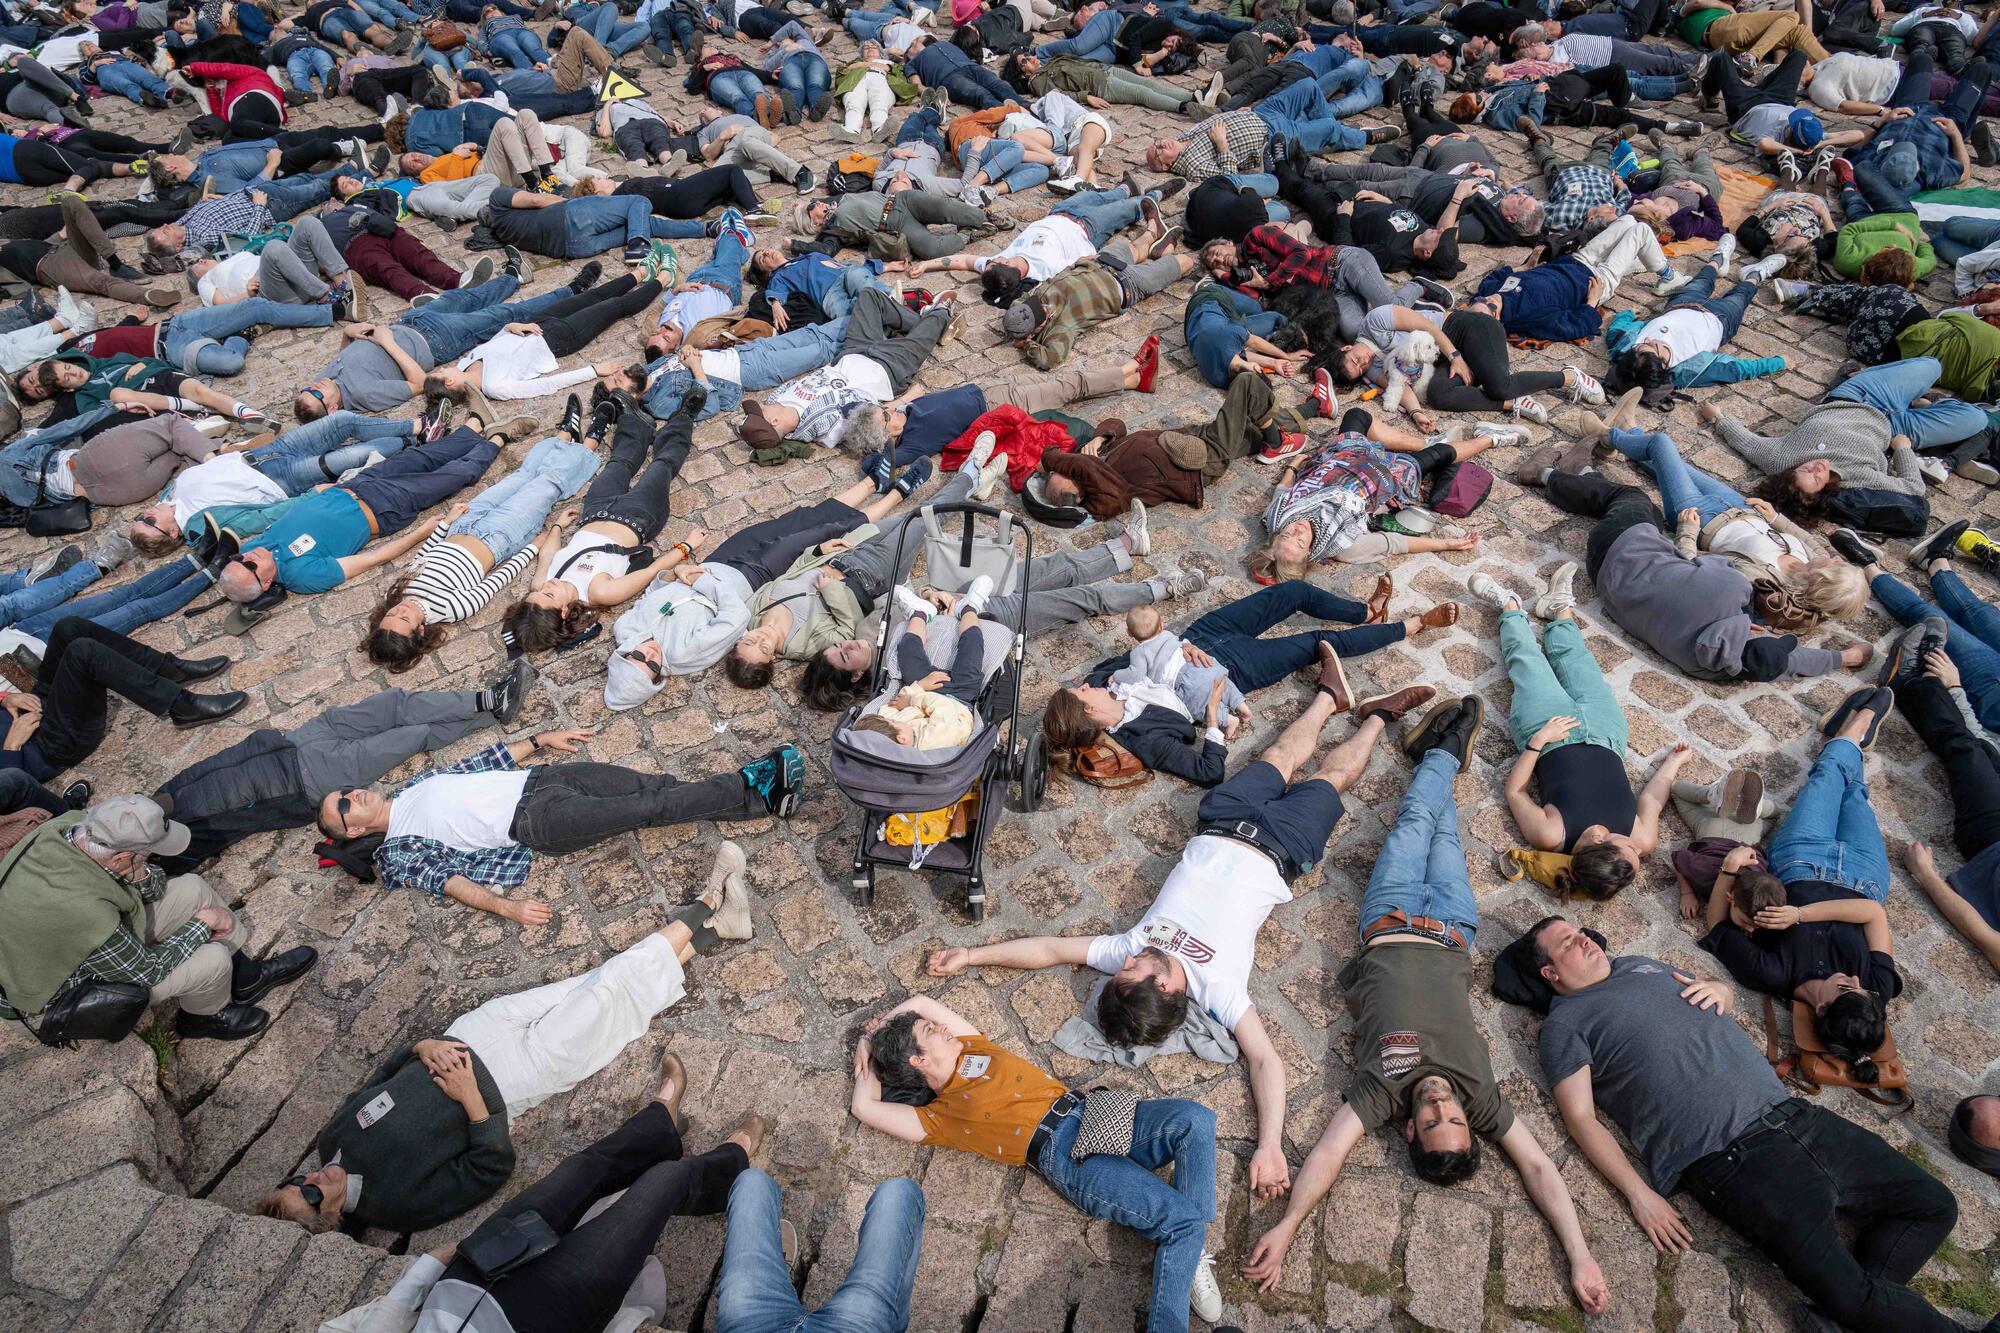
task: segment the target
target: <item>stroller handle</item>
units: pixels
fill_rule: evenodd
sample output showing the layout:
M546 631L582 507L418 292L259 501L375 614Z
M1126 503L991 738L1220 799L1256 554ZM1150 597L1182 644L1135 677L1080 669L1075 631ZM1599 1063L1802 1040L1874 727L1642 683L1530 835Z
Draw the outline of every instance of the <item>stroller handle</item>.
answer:
M1003 511L987 505L973 502L957 502L953 503L928 505L923 506L935 515L969 514L998 520L1003 517Z

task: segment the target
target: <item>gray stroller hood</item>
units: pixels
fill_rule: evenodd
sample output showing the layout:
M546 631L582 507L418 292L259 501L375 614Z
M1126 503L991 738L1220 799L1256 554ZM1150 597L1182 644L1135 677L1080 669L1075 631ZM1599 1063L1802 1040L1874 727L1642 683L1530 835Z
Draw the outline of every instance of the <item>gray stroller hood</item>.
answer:
M998 724L986 720L963 746L925 750L899 745L889 737L876 732L852 730L852 723L860 717L865 705L850 711L836 730L831 745L829 764L831 778L844 797L866 810L894 813L912 813L942 808L960 799L979 782L1002 732Z

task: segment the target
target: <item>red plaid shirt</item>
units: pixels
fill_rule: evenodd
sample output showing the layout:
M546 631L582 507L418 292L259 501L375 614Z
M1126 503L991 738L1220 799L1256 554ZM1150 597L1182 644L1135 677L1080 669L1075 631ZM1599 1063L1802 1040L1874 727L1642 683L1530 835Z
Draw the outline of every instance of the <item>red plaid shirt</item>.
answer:
M1297 239L1279 224L1267 223L1254 228L1237 244L1242 261L1265 278L1268 291L1296 285L1329 286L1338 264L1339 247L1315 245ZM1246 294L1255 294L1255 289L1245 288Z

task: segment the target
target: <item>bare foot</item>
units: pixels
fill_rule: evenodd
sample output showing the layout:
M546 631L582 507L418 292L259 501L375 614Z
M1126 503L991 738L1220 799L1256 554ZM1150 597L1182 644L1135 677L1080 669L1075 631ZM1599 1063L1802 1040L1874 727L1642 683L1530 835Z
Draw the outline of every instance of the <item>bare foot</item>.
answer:
M758 1113L747 1113L739 1120L725 1140L741 1146L748 1157L755 1158L771 1128L769 1120Z
M1224 736L1225 742L1232 742L1241 725L1241 720L1232 713L1223 723L1221 729Z
M523 926L536 926L546 924L552 918L552 909L544 902L516 902L503 900L495 909L496 913Z
M661 1070L662 1080L655 1098L666 1107L677 1128L682 1123L679 1113L679 1106L687 1088L687 1077L684 1065L677 1055L670 1051L663 1056Z

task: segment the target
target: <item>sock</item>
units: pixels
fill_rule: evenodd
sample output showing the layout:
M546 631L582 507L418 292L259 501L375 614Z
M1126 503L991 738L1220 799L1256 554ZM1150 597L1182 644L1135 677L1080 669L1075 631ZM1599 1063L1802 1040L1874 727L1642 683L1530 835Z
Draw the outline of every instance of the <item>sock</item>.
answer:
M232 975L231 980L232 991L240 991L256 981L261 973L261 962L241 952L237 952L231 956Z
M1543 470L1540 475L1540 480L1542 485L1546 486L1555 469L1552 466Z
M706 923L714 910L705 904L698 902L670 913L670 920L688 925L691 935L691 947L698 955L710 951L720 942L720 937Z
M475 692L475 706L476 710L483 713L492 712L497 706L496 692L491 689L482 689Z
M1263 427L1262 432L1262 440L1267 447L1277 448L1282 446L1282 433L1275 421Z

